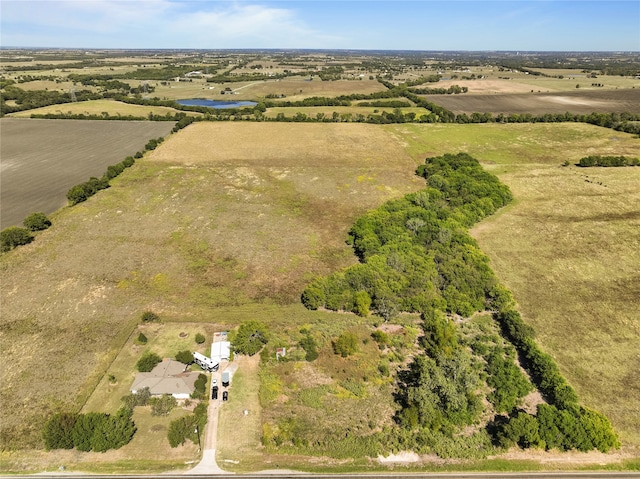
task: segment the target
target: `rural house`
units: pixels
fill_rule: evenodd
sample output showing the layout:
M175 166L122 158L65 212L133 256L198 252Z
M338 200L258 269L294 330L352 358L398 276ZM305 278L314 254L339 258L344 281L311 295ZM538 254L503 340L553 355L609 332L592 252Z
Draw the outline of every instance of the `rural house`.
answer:
M169 394L178 399L188 399L194 390L194 386L199 374L198 372L185 371L185 365L177 361L170 359L165 359L160 363L150 372L142 372L138 373L131 387L131 393L135 393L143 388L148 387L152 396L157 395Z

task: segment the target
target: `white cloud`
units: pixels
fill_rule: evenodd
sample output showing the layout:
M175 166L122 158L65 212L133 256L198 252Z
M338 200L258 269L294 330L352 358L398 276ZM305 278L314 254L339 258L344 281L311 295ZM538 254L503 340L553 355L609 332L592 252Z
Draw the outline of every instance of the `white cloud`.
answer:
M141 48L223 48L296 47L301 48L320 45L329 48L340 44L340 39L313 30L300 18L294 9L280 8L246 2L143 0L2 0L2 44L7 45L18 45L15 41L20 38L20 45L25 45L24 40L31 34L38 45L87 47L102 46ZM70 43L77 42L79 38L85 38L83 45Z

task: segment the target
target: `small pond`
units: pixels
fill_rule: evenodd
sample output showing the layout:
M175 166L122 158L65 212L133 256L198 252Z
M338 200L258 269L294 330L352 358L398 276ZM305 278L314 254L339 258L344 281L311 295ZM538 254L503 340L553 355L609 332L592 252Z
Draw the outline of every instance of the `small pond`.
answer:
M185 99L177 100L176 102L181 105L188 106L199 106L213 108L217 109L234 108L252 107L257 105L257 103L252 101L235 101L213 100L198 98L192 99Z

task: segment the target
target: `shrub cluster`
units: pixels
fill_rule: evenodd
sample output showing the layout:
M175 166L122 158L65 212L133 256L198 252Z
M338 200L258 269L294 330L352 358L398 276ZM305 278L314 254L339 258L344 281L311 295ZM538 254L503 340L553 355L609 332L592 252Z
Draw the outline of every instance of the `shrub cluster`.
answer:
M186 365L188 365L194 362L194 358L193 353L187 350L183 350L183 351L178 352L175 357L176 361L180 362Z
M199 403L194 409L193 414L179 418L171 422L168 429L167 437L171 447L174 448L184 444L188 438L195 444L199 443L197 434L201 434L207 421L207 408L206 403Z
M268 332L264 324L254 320L250 320L241 324L236 332L231 337L231 343L235 352L241 354L252 356L261 350L264 345L268 343Z
M305 352L305 361L311 362L318 358L319 354L317 348L317 343L311 334L308 330L304 330L302 339L299 341L299 345Z
M354 354L358 351L358 338L356 334L352 332L344 332L334 341L332 343L334 353L339 355L343 357L347 357Z
M83 414L61 413L55 414L45 423L42 434L47 449L70 449L75 448L84 452L92 451L101 452L122 447L130 442L136 430L135 424L132 420L132 410L123 406L115 415L100 413L91 413Z
M169 394L164 394L161 396L156 396L149 399L148 403L151 407L151 412L152 416L166 416L177 406L177 402L176 398Z
M26 217L23 221L24 226L31 231L41 231L46 229L50 227L52 223L49 219L45 214L41 212L36 212L38 213L33 213Z
M2 252L9 251L19 246L31 243L35 238L29 229L15 226L11 226L4 229L0 232L0 247Z
M640 166L640 158L635 157L633 158L622 156L609 156L591 155L580 159L578 166L585 167L597 166L602 167L611 167L634 166Z
M151 397L150 388L146 387L139 390L135 393L130 393L122 397L121 399L123 403L124 407L128 408L132 410L138 406L147 406Z
M194 384L194 391L191 396L192 398L197 399L205 399L206 397L207 375L200 373Z
M50 227L52 223L44 213L37 213L32 213L23 220L24 227L11 226L4 229L0 232L0 251L3 252L9 251L19 246L31 243L35 238L32 232L44 230Z
M148 352L141 357L136 364L137 370L140 372L149 372L153 370L162 360L156 353Z

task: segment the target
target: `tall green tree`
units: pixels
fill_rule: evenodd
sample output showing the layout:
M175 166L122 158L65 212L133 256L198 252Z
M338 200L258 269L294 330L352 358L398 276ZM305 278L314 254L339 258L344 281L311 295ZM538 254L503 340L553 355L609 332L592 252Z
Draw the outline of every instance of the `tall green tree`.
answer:
M72 433L78 415L73 413L56 413L47 420L43 428L43 437L46 449L72 449L74 446L74 441Z
M268 332L265 325L258 321L251 320L245 322L240 325L236 333L232 338L231 342L235 352L237 353L251 356L259 352L268 341Z

